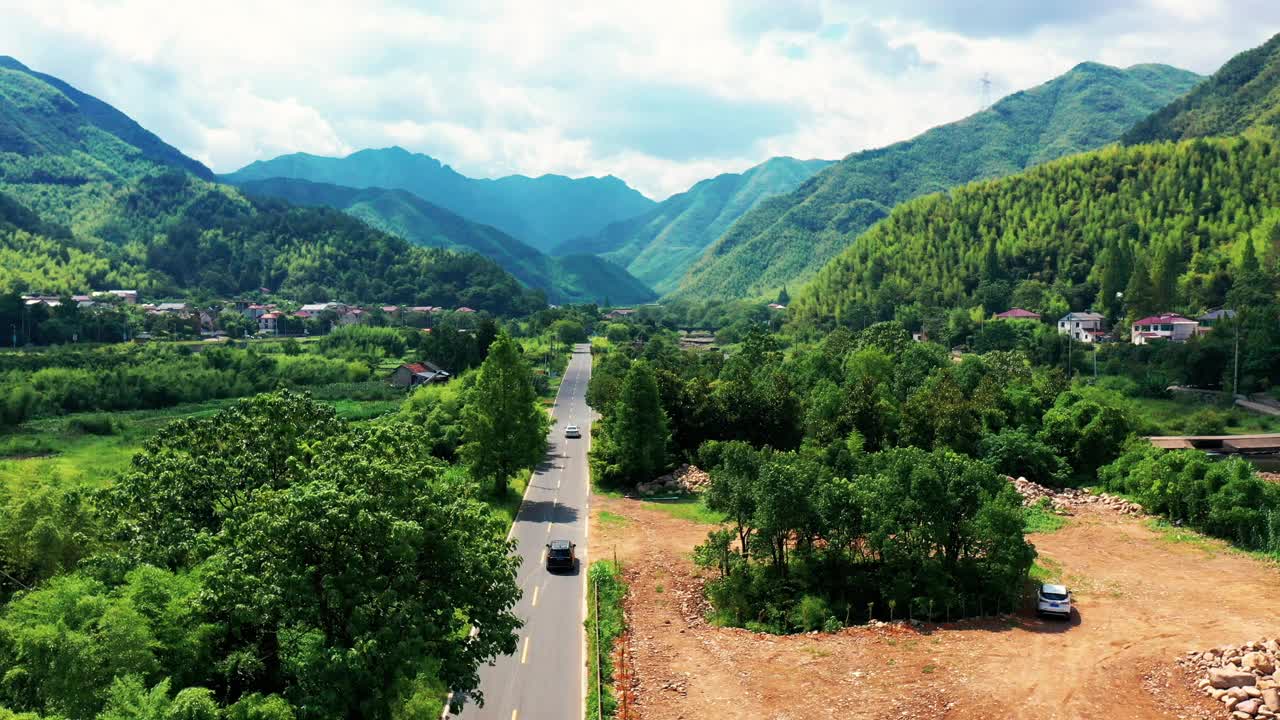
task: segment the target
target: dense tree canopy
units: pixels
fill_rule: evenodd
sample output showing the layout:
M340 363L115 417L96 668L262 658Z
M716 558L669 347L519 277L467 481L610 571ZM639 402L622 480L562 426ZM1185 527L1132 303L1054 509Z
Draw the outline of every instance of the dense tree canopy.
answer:
M0 707L68 718L397 718L422 694L438 699L443 688L471 691L478 685L478 665L515 648L516 565L500 519L477 499L474 486L448 475L408 426L393 422L354 427L336 419L331 408L287 391L247 399L211 417L181 421L153 439L88 514L76 493L60 492L4 504L3 571L27 587L0 609ZM43 513L45 526L23 520ZM41 544L40 555L20 551Z
M1248 244L1266 267L1275 267L1280 237L1280 213L1268 198L1280 197L1280 148L1265 140L1232 139L1107 149L1064 159L1003 180L980 183L903 204L821 271L791 305L791 316L804 325L857 324L861 318L888 319L906 305L946 308L982 306L985 312L1007 308L1015 294L1033 280L1061 299L1036 308L1048 312L1095 307L1115 316L1174 311L1195 312L1222 304Z

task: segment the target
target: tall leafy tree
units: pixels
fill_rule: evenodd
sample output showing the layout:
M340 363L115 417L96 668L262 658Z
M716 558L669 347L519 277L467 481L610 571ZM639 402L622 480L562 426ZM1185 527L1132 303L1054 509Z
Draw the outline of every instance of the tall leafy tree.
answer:
M641 359L632 363L622 383L615 405L603 424L601 441L592 448L593 473L604 482L610 484L636 483L651 480L667 466L667 450L670 437L667 417L663 407L654 370L649 361Z
M495 495L505 495L509 480L518 471L536 465L543 456L546 446L545 438L549 423L548 415L539 404L530 369L515 341L503 332L492 343L477 375L464 412L464 440L462 453L473 477L491 483Z

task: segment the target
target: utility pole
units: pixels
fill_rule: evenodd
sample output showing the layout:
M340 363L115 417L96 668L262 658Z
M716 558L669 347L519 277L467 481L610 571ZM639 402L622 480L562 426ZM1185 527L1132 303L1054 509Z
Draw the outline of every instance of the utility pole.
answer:
M982 89L982 105L981 110L987 110L990 106L990 93L992 82L988 73L985 71L980 81Z
M1240 317L1238 312L1234 318L1235 322L1234 354L1233 369L1233 383L1232 387L1233 395L1239 396L1238 378L1239 362L1239 351Z

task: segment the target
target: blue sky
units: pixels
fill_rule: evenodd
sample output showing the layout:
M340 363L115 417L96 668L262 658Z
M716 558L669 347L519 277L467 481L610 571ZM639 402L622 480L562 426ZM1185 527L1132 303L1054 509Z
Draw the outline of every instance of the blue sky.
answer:
M247 2L0 0L0 50L112 103L184 151L224 173L255 160L295 151L332 155L395 144L434 156L469 175L486 178L510 174L616 175L658 200L719 172L739 171L775 155L833 158L910 137L932 126L962 118L980 107L980 77L990 74L994 97L1039 84L1088 59L1120 66L1157 61L1209 74L1231 56L1280 32L1280 3L1273 0L1077 0L1070 2L978 0L652 0L646 3L599 1L360 2Z

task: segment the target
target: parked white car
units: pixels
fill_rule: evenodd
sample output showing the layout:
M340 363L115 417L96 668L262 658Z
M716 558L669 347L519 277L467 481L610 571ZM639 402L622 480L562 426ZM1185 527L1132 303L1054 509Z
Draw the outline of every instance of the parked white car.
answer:
M1072 601L1070 593L1065 585L1043 584L1040 588L1037 599L1037 613L1041 615L1058 615L1066 618L1070 617L1072 610Z

